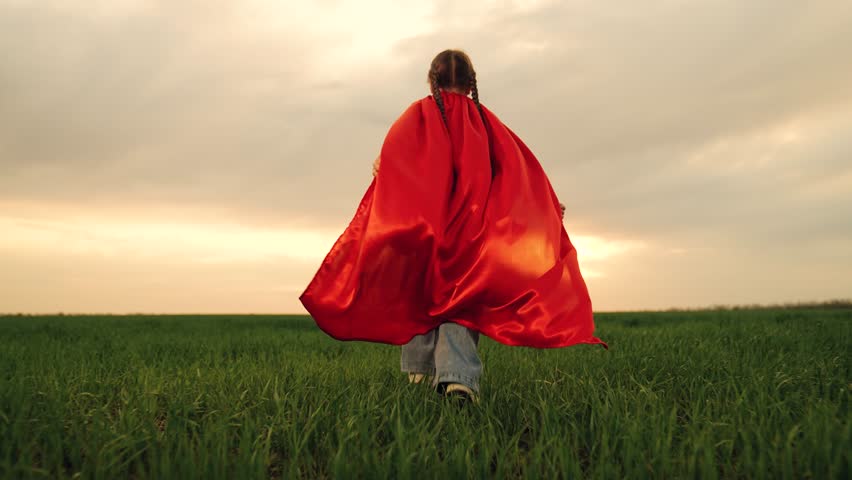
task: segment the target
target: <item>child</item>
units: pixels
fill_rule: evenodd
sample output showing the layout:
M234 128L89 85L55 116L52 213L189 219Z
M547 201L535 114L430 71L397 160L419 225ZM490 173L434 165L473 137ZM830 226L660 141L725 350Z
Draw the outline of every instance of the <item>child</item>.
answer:
M403 345L401 366L414 384L429 379L438 392L476 400L482 367L476 351L479 332L507 345L553 348L583 343L607 345L595 337L590 298L578 266L576 252L560 222L564 211L537 159L521 140L479 101L476 75L469 57L460 50L444 50L433 59L428 76L431 95L413 103L390 128L380 154L373 165L374 178L349 225L332 248L300 299L322 330L339 340L360 340Z

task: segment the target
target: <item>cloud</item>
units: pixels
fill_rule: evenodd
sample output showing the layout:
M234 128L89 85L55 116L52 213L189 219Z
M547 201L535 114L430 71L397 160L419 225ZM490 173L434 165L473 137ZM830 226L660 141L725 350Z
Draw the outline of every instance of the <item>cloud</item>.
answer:
M331 0L308 2L253 0L239 3L187 1L35 2L0 0L0 203L8 214L18 207L45 225L63 221L58 211L88 212L104 224L128 229L198 222L248 232L342 231L370 180L370 165L392 120L412 101L428 94L424 78L431 58L443 48L460 47L470 52L477 69L482 100L525 140L540 159L567 209L566 224L573 237L601 238L599 245L640 244L589 268L610 304L627 305L608 291L640 281L660 288L634 300L636 305L666 303L665 288L724 289L724 265L733 257L750 272L776 272L775 265L816 272L831 280L852 266L843 246L852 240L852 139L852 51L851 6L843 2L802 3L790 0L663 2L615 5L583 1L511 0L414 2ZM308 273L282 278L280 284L300 284ZM827 249L840 259L834 266L821 260ZM639 266L658 271L650 281ZM769 285L753 297L771 297ZM683 295L683 301L698 302L703 296Z
M411 99L427 94L423 79L429 58L444 45L467 47L479 67L483 99L532 145L558 184L584 198L596 194L572 187L588 182L572 172L590 162L615 183L643 172L663 170L717 139L762 130L800 114L851 102L852 67L841 61L844 35L849 36L841 6L806 7L794 2L720 2L698 3L664 2L654 7L614 9L581 2L444 2L413 15L419 22L392 22L387 18L407 18L398 7L381 20L398 28L381 29L377 22L350 30L393 3L369 9L351 2L328 2L302 7L271 2L249 2L242 9L223 3L209 9L191 1L148 5L128 1L115 7L78 8L25 4L4 12L4 51L12 54L2 68L7 102L14 108L3 119L4 191L72 201L93 201L93 190L112 201L143 203L157 197L198 204L232 202L241 209L297 215L319 184L328 192L323 202L312 202L316 214L339 219L369 181L368 167L389 124Z

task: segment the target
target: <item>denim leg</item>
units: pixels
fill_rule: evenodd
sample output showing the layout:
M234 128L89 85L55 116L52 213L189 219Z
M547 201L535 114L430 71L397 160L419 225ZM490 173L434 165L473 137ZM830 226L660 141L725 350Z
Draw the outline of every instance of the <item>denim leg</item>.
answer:
M459 383L465 385L478 393L479 389L479 380L482 370L482 365L477 350L479 332L467 328L452 322L447 322L440 325L438 329L437 341L434 351L434 360L436 369L435 386L444 383Z
M438 335L438 329L436 328L424 334L416 336L401 348L401 371L411 373L420 373L432 376L435 374L435 346Z

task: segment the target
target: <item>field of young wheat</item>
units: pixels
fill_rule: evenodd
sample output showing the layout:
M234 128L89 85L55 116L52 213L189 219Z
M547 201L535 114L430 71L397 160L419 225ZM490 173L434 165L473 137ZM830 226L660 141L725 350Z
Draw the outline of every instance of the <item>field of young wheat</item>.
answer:
M611 347L582 346L553 350L507 347L484 338L479 345L484 365L481 404L460 407L421 385L409 385L399 370L399 347L334 341L319 331L307 316L0 316L0 478L174 478L178 479L327 478L849 478L852 446L849 407L852 310L828 308L597 314L597 332Z

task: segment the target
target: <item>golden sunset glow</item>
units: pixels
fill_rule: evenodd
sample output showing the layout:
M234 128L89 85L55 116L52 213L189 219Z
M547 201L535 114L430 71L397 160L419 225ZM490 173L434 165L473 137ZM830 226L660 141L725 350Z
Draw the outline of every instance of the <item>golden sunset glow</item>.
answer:
M178 259L187 263L229 263L254 262L282 257L294 261L318 264L331 246L336 237L326 232L287 228L265 229L248 227L236 224L150 223L118 219L50 220L30 221L0 218L0 228L5 233L0 242L0 249L29 252L61 252L67 255L91 255L119 259L125 257Z
M170 265L175 269L188 270L190 275L202 275L210 269L237 269L267 263L301 265L300 276L283 269L282 274L292 278L289 284L277 280L254 287L266 291L272 304L289 304L289 311L304 311L293 295L302 290L340 233L301 227L277 227L273 228L251 227L237 223L193 222L192 218L157 222L94 215L90 212L63 212L63 216L53 217L44 214L48 209L37 210L30 206L29 215L12 216L7 208L4 216L0 216L0 254L16 254L21 257L61 257L93 264L111 266L112 275L122 276L127 263L151 262ZM609 241L600 237L578 235L573 237L574 246L582 252L580 257L584 275L589 278L605 276L608 260L641 246L633 242ZM529 237L523 245L514 245L507 255L524 265L534 263L528 255L541 251ZM14 303L26 305L26 299L6 299ZM85 277L84 272L78 272L77 277Z

